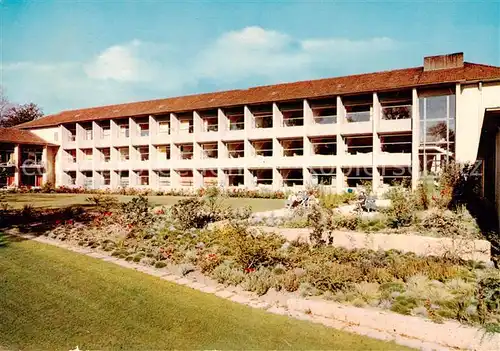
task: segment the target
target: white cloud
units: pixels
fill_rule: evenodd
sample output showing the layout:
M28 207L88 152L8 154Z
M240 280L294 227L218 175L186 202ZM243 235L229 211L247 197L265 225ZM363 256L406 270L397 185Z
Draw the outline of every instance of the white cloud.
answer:
M86 62L58 62L54 63L20 62L2 64L3 82L11 99L18 102L33 101L46 107L47 113L64 109L147 99L217 89L243 88L256 84L266 84L327 76L339 75L369 69L382 62L389 67L394 53L401 49L401 44L387 37L354 40L343 38L295 38L285 33L254 26L224 33L194 54L189 54L181 47L173 47L165 43L154 43L135 40L108 47Z
M135 82L149 80L151 74L149 70L148 63L140 58L141 41L136 40L124 45L117 45L110 47L105 50L89 63L85 65L85 73L91 78L99 80L114 80L120 82Z

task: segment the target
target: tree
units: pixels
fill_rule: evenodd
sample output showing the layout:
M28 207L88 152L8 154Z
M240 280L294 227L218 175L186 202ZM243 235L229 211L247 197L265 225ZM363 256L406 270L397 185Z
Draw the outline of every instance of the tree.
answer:
M8 108L6 112L4 113L0 122L0 127L4 127L6 128L11 127L34 120L39 118L43 116L42 110L36 104L32 103L29 103L21 105L15 106Z
M31 121L39 118L43 116L43 113L40 107L33 103L29 103L22 105L14 104L10 102L5 94L4 88L0 85L0 127L4 127L6 128L15 126L19 124Z

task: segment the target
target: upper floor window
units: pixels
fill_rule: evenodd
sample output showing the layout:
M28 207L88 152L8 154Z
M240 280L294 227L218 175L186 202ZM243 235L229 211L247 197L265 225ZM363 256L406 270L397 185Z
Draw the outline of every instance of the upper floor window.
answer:
M419 149L420 169L424 174L433 175L438 175L444 165L454 159L455 149L455 130L456 100L455 95L451 95L430 96L426 96L419 98L420 123L420 145Z
M166 134L170 134L170 123L167 121L160 121L158 125L158 129L159 133Z
M128 123L123 123L119 125L119 137L128 138L129 136L129 127Z
M139 130L139 134L141 137L145 137L149 136L149 123L147 122L140 122L142 123L138 123Z

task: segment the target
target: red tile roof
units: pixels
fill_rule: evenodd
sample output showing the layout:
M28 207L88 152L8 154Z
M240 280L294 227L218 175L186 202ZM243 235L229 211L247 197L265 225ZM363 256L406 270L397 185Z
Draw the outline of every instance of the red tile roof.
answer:
M32 132L15 128L0 128L0 143L28 144L43 145L54 145L49 143L43 139Z
M103 119L147 115L151 115L223 107L319 97L365 93L438 84L484 80L500 80L500 67L469 63L465 62L463 67L428 71L424 71L423 67L419 67L340 77L256 87L243 90L233 90L146 101L64 111L57 114L51 115L20 125L19 128L32 128L54 126L62 123L79 122Z

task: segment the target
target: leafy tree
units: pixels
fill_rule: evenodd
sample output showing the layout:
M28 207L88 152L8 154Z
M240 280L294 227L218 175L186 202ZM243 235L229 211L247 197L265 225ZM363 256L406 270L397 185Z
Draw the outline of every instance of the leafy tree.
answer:
M39 118L43 116L43 113L40 107L33 103L29 103L21 105L8 107L5 112L2 113L2 117L0 120L0 127L4 127L6 128L11 127L34 120Z

